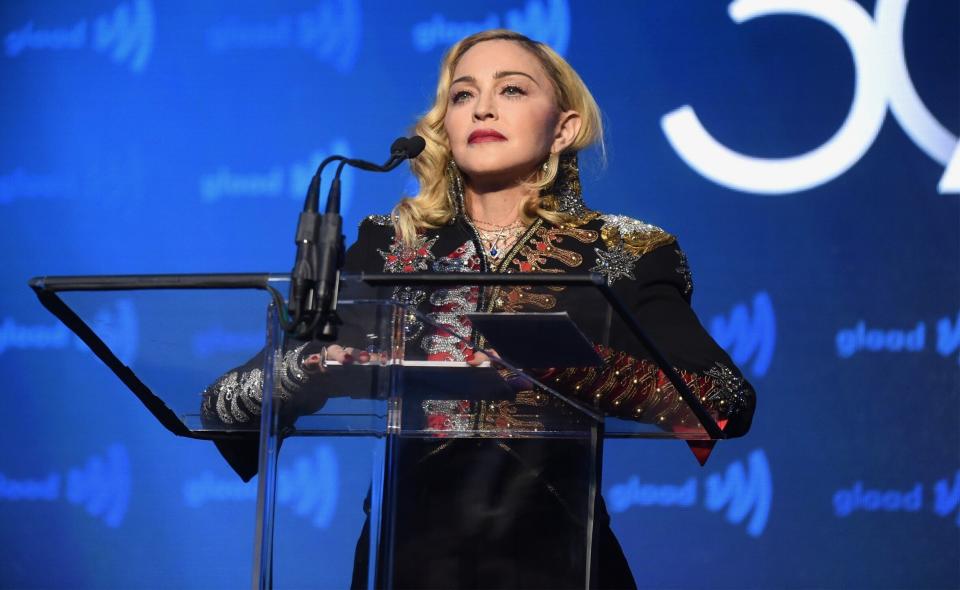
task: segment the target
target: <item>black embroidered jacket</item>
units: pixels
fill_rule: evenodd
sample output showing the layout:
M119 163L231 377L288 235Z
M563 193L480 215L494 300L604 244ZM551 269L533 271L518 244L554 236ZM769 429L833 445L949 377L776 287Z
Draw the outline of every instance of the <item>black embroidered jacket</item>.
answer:
M625 216L585 212L573 222L559 227L538 219L505 255L492 264L480 253L481 245L471 225L461 217L451 225L421 232L412 248L397 241L389 216L371 216L361 224L357 242L348 250L345 270L353 272L598 272L605 275L617 295L626 303L657 346L729 436L740 436L749 429L755 405L755 393L723 350L710 338L689 305L693 287L687 260L673 236L659 228ZM678 427L686 408L667 379L642 349L614 333L609 345L596 347L604 362L603 367L542 371L539 376L564 393L595 405L609 415ZM395 289L392 297L415 306L451 333L413 322L406 335L408 355L440 360L464 360L470 353L471 326L464 314L477 310L494 312L570 310L576 315L576 301L564 301L564 293L556 289L535 290L527 286L500 288L489 294L470 287L428 291L409 287ZM510 424L528 427L549 411L546 397L532 391L518 393L516 400L483 405L448 401L423 402L424 420L437 431L473 423L478 429L501 429ZM206 421L233 424L254 423L259 413L259 358L227 374L204 393L203 414ZM294 417L310 404L296 401L309 380L299 368L300 358L320 344L290 346L281 365L281 396Z
M749 429L755 405L755 393L725 352L711 339L689 305L693 287L687 259L673 236L658 227L624 216L584 211L571 222L556 226L538 218L507 253L492 261L481 253L482 246L472 226L461 216L451 225L423 231L411 247L398 241L389 216L371 216L361 224L358 239L347 255L347 270L373 272L536 272L557 273L598 272L604 275L617 295L627 303L649 336L729 436L740 436ZM683 403L663 373L633 341L614 332L609 345L596 347L604 361L604 367L540 372L540 376L567 394L582 398L610 415L676 426ZM408 355L417 350L428 358L440 360L464 360L472 351L466 343L472 328L463 314L475 311L505 312L565 310L576 316L576 300L566 300L562 289L515 286L480 292L477 288L445 289L433 292L409 287L394 289L393 297L411 305L461 338L416 323L408 335ZM516 402L499 402L494 412L484 409L478 423L495 429L537 414L517 406L535 404L532 391L529 396L519 395ZM436 404L423 410L446 415L455 423L464 423L475 409L461 404Z
M701 324L690 306L693 284L686 257L674 237L662 229L631 217L590 212L582 202L576 156L562 159L554 191L544 199L556 210L566 213L567 222L557 225L538 218L508 251L492 259L484 254L478 233L464 215L462 190L451 193L457 215L449 225L421 230L412 246L397 240L390 216L372 215L361 223L356 243L347 250L345 272L387 272L602 273L618 297L627 304L652 341L729 436L741 436L749 430L755 407L755 391ZM694 421L681 398L645 349L615 325L607 344L595 346L603 361L602 367L541 371L538 376L560 392L589 403L609 415L656 424L666 429L681 430ZM446 331L414 321L407 326L406 356L458 361L471 354L472 329L466 312L568 311L575 319L583 314L583 302L561 288L541 289L522 286L482 290L472 287L426 290L406 286L383 294L415 307ZM467 423L480 430L501 430L512 425L531 427L550 413L550 398L533 391L520 391L515 400L484 404L449 401L425 401L421 410L429 429L461 428ZM242 367L229 372L205 391L201 414L207 423L254 424L259 413L262 358L257 357ZM280 367L281 403L289 421L323 403L321 397L310 393L308 375L299 368L303 356L321 347L318 343L289 343ZM245 479L255 472L252 453L235 446L217 445ZM711 445L690 443L701 463L706 460ZM348 347L364 345L343 341Z

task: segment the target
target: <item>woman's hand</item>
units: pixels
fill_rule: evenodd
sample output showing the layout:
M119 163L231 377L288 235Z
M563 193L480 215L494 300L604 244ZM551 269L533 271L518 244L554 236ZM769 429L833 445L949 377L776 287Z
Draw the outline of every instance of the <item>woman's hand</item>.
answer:
M499 357L495 350L488 350L491 354L489 355L482 351L475 351L465 359L469 366L479 366L486 362L490 362L491 365L496 366L499 364Z
M342 365L348 365L356 363L363 364L376 361L377 354L372 354L364 350L351 347L344 347L335 344L326 347L320 352L309 355L303 358L302 365L304 370L311 373L315 372L326 373L326 364L330 362L336 362Z
M378 361L380 355L352 347L343 347L339 345L329 345L320 352L311 354L302 359L302 368L306 371L311 373L316 372L325 373L327 368L327 363L336 362L342 365L365 364ZM495 350L490 350L488 354L482 351L476 351L465 359L470 366L479 366L487 362L495 366L499 365L499 358Z

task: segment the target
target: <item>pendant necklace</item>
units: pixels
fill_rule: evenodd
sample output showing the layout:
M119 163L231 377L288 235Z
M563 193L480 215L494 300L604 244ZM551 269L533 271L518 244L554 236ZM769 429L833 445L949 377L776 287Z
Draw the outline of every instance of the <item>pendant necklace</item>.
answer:
M485 255L492 260L496 260L523 232L525 227L519 219L507 225L501 225L470 219L477 229Z

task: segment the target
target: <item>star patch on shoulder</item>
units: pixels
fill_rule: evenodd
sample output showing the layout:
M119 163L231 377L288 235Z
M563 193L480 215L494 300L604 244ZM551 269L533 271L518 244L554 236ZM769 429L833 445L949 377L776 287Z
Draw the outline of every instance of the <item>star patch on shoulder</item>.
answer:
M588 270L591 272L597 272L605 276L610 286L617 280L621 278L635 279L633 272L633 268L640 256L639 254L634 254L624 248L622 244L618 244L607 250L599 248L594 248L597 255L597 264Z
M395 238L388 251L377 249L384 261L384 271L392 273L403 273L427 271L435 258L431 250L438 237L434 237L428 240L426 236L421 234L417 236L414 244L410 246Z

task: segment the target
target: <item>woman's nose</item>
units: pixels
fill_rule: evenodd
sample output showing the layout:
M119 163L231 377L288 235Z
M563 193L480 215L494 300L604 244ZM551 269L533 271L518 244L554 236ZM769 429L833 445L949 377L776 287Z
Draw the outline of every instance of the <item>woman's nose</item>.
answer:
M489 95L482 95L474 104L473 117L475 121L481 121L489 119L496 119L496 113L495 106Z

